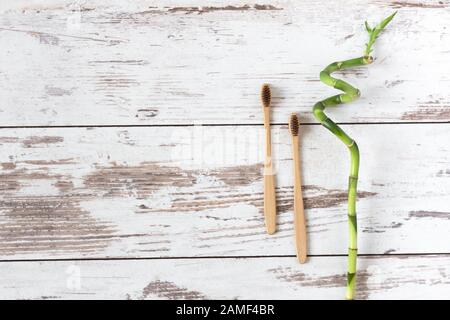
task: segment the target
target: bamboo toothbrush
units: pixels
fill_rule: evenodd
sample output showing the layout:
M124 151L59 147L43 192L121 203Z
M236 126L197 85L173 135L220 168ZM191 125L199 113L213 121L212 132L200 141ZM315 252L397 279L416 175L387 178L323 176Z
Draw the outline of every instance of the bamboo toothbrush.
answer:
M261 92L261 98L263 107L265 135L265 152L264 175L264 211L266 228L269 235L276 232L276 199L273 168L272 163L271 141L270 122L270 115L271 93L270 88L268 84L263 84Z
M290 117L289 127L292 138L293 165L294 167L294 224L295 240L297 253L297 257L300 263L305 263L307 259L307 241L304 208L302 196L301 183L300 163L299 150L299 121L296 114L292 113Z

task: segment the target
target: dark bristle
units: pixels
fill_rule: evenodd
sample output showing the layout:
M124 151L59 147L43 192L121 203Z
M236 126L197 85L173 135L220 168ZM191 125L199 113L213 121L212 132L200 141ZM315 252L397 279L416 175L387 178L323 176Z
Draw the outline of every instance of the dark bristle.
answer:
M297 116L294 112L290 117L290 121L289 125L290 131L292 135L297 136L299 131L299 121Z
M268 84L264 84L262 87L261 94L261 99L264 107L269 107L271 102L271 92L270 88Z

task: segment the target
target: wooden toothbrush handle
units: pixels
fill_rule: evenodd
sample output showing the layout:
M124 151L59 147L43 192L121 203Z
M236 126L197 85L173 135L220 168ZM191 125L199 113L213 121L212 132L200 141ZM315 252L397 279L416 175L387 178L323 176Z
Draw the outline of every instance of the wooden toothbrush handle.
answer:
M269 108L264 108L264 117L265 139L265 152L264 175L264 212L266 229L268 234L274 234L276 231L276 198L275 187L274 174L272 162L271 138L270 123L270 117Z
M299 153L299 149L298 136L293 136L293 154L294 176L294 224L295 238L297 253L297 257L300 263L305 263L307 259L307 239L305 218L304 209L301 186L300 160Z
M276 230L276 197L275 190L274 175L265 173L264 178L264 209L265 221L266 227L268 234L274 234Z

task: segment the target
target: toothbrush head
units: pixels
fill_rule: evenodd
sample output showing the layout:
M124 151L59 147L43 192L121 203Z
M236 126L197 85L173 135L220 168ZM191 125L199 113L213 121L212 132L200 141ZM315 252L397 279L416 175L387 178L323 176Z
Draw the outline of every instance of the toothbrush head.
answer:
M263 84L261 92L261 98L263 106L267 108L270 107L271 101L271 92L270 88L268 84Z
M289 126L290 131L292 135L293 136L298 136L299 130L299 122L298 117L296 113L292 113L290 117Z

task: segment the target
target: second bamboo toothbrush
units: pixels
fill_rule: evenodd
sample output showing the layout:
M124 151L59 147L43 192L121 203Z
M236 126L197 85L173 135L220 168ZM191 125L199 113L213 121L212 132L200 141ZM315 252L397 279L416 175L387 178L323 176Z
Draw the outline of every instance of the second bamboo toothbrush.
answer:
M270 88L268 84L263 84L261 92L261 98L263 107L265 135L265 151L264 176L264 211L266 228L268 233L271 234L275 233L276 229L276 199L273 167L272 162L271 140L270 121L270 115L271 93Z
M292 113L290 117L289 127L292 138L293 165L294 167L294 224L295 240L297 253L297 257L300 263L305 263L307 259L307 240L305 219L301 185L300 159L299 154L299 121L296 114Z

